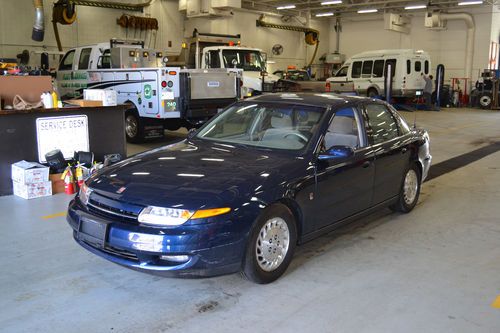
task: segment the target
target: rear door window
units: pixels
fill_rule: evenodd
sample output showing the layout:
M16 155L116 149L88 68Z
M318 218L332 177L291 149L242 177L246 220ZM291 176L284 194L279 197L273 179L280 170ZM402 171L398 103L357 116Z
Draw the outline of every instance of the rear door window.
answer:
M362 72L362 76L365 77L371 77L373 64L373 61L364 61L363 63Z
M428 74L429 72L429 62L427 59L424 63L424 70L425 74Z
M357 61L353 63L352 68L352 78L360 78L361 75L362 63L361 61Z
M377 60L374 62L373 69L373 77L381 77L383 76L384 66L384 60Z
M375 145L395 138L399 136L399 130L397 122L390 111L382 104L367 104L365 109L367 114L369 127L367 133L372 144Z
M59 69L60 70L72 70L73 68L73 62L75 54L75 50L71 50L66 54L60 64Z
M81 50L80 55L78 69L81 70L85 70L89 68L89 65L90 57L92 49L90 48L85 48Z
M110 51L111 50L107 49L103 52L102 56L100 56L97 66L98 69L107 69L111 68L111 56Z
M387 65L390 64L392 65L392 77L394 77L395 76L397 61L396 59L387 59L385 63L384 76L387 76Z
M421 65L421 61L415 61L415 72L417 72L417 73L421 71L422 70Z
M407 61L406 65L407 71L408 76L411 72L411 60L407 60Z

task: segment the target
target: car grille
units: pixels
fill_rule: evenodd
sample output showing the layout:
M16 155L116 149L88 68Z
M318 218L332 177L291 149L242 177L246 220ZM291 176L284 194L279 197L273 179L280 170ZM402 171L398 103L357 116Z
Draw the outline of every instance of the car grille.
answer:
M126 259L135 261L139 261L138 257L133 253L128 251L108 246L105 246L104 248L100 250L109 254L120 257Z
M87 205L89 211L100 216L113 219L113 220L117 220L125 222L137 222L138 214L134 212L128 211L107 205L100 202L96 201L91 198Z

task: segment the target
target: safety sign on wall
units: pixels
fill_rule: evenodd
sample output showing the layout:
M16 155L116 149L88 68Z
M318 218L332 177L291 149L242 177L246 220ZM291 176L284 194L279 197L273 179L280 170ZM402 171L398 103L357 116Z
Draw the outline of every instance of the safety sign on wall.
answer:
M88 120L87 115L76 115L74 116L48 117L36 118L36 124L38 148L38 158L40 163L46 163L45 154L53 150L58 149L62 152L65 158L69 159L73 157L75 151L90 151L89 143Z

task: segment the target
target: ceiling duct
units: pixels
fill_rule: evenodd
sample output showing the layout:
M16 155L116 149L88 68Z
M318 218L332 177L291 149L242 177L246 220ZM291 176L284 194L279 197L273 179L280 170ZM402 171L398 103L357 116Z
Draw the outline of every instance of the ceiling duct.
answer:
M32 35L32 40L40 42L44 40L44 19L43 4L43 0L34 0L33 2L35 10L35 21L33 26Z
M468 13L442 13L438 11L428 12L425 18L425 26L428 28L441 28L446 27L446 22L450 20L460 20L465 23L467 28L466 43L465 66L465 77L470 79L472 75L473 57L474 45L475 25L474 20L472 15Z

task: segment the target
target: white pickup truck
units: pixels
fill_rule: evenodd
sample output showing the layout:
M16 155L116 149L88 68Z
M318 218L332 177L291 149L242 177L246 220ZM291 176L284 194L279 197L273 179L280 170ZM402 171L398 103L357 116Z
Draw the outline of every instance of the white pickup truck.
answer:
M57 73L57 84L59 93L62 98L80 98L84 89L108 89L116 91L118 104L128 103L134 106L126 112L125 119L126 138L130 142L139 142L147 138L159 137L163 136L164 129L175 130L181 127L191 128L199 126L223 108L240 98L241 72L224 69L214 69L200 70L177 67L162 67L163 57L161 52L143 48L142 44L128 43L112 40L110 42L70 49L61 60Z

